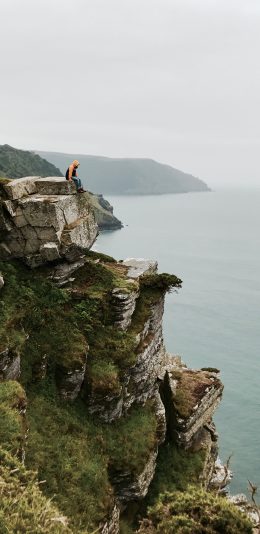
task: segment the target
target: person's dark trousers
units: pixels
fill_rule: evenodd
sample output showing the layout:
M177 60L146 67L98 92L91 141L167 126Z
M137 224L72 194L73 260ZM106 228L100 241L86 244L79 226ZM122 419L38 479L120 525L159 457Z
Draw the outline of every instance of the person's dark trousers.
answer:
M82 188L82 186L80 178L76 177L72 177L73 180L76 186L77 191Z

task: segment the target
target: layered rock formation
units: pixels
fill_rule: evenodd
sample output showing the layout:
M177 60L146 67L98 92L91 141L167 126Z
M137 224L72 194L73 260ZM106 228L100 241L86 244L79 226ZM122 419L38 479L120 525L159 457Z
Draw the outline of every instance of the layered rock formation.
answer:
M0 259L22 258L25 263L31 267L35 267L45 263L65 258L69 261L75 261L83 252L91 247L97 235L97 225L94 218L93 210L88 202L76 193L75 185L61 178L52 178L29 177L5 183L1 186L6 198L2 199L0 217Z
M157 263L141 259L130 259L120 262L98 254L87 252L97 236L95 217L87 195L77 195L73 185L61 179L31 177L3 184L0 214L2 268L5 283L1 290L4 312L0 326L3 334L0 356L0 381L19 380L20 371L30 397L28 410L34 429L31 445L29 432L29 456L32 468L39 468L45 478L45 466L53 455L47 452L51 440L59 440L55 452L65 446L57 434L59 427L52 417L58 416L74 438L65 467L65 482L59 483L64 468L62 461L58 476L53 465L47 475L51 477L50 486L57 494L65 492L59 503L69 515L68 495L66 485L88 484L94 466L84 467L78 481L72 483L66 471L73 462L80 471L79 457L84 466L84 453L93 441L91 459L96 452L95 465L102 464L108 490L95 517L83 519L88 527L98 526L103 534L115 534L119 532L119 519L121 511L131 502L141 500L145 497L155 473L159 446L168 441L184 451L202 450L204 458L201 479L207 487L213 475L217 451L217 440L212 417L221 397L223 387L216 372L187 369L180 358L167 353L164 345L162 324L165 292L172 287L180 287L181 281L174 276L157 273ZM140 438L140 450L128 453L122 462L111 444L113 431L120 438L128 426ZM8 263L17 257L30 267L42 266L39 271L33 271L33 285L28 280L28 270L8 270ZM26 309L21 309L15 299L18 286L20 298L26 303ZM128 447L130 442L135 450L135 437L128 436L121 446ZM46 432L52 432L40 451L34 449L46 438ZM142 424L146 425L147 438L139 435L142 431ZM87 502L78 507L84 515ZM42 395L37 400L36 383ZM45 423L38 428L38 421L40 416ZM98 492L98 488L88 487L89 492Z

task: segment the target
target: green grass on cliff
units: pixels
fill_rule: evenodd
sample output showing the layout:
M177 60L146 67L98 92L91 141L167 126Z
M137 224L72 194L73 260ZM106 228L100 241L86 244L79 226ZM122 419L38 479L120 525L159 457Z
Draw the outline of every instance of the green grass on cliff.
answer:
M178 490L183 491L187 489L188 485L192 483L196 484L200 484L205 458L205 452L203 449L195 452L193 451L187 451L170 442L167 442L160 447L157 463L156 472L150 488L149 495L146 500L146 504L150 505L155 503L161 493Z
M174 406L179 416L183 418L189 418L193 414L194 406L198 404L208 388L213 386L215 382L218 383L218 379L212 380L212 377L209 372L200 370L200 371L187 370L183 371L174 371L171 377L177 381L177 387L174 399Z
M154 506L149 509L148 518L142 521L138 534L155 534L159 533L172 534L253 534L253 530L252 525L248 518L224 497L218 496L213 493L209 492L197 487L189 486L185 492L175 491L162 494Z
M44 496L41 491L35 474L29 471L14 457L9 454L0 447L0 534L7 534L15 533L20 534L24 533L43 534L72 534L72 530L68 526L67 518L56 508L52 501Z
M26 400L24 391L21 385L14 381L0 383L0 446L7 451L13 454L19 455L21 447L24 441L25 425L20 413L24 408L26 404Z
M47 480L43 488L44 493L50 497L55 496L55 501L63 513L71 518L71 526L79 532L86 528L91 532L104 519L107 510L111 508L114 496L113 488L109 479L109 472L124 469L134 474L141 472L155 443L156 437L156 422L153 414L149 407L132 410L129 416L109 425L99 423L88 415L86 407L82 401L78 400L72 405L60 402L50 384L49 392L43 383L41 388L35 386L35 390L29 398L28 419L30 428L27 452L27 463L32 470L39 469L39 479Z

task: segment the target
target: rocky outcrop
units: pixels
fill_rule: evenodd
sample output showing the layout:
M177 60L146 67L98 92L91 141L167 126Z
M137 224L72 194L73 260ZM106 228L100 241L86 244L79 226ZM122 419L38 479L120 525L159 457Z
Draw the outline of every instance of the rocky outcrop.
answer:
M106 524L100 525L100 530L101 534L118 534L119 532L119 525L120 511L119 507L117 503L115 503L112 512L110 516L105 523Z
M128 277L132 279L137 279L141 277L141 276L148 275L156 273L158 268L158 264L156 261L144 259L142 258L127 258L121 263L128 268Z
M119 501L124 503L135 500L139 500L145 497L148 491L149 486L154 476L156 465L156 461L158 450L154 450L150 455L146 463L144 468L141 473L136 474L136 475L126 470L118 472L119 473L114 472L110 473L111 481L115 489L116 494Z
M157 394L158 388L157 380L162 368L162 364L165 354L162 330L162 319L164 308L164 296L162 295L157 302L150 306L148 317L139 333L135 333L135 339L136 361L134 365L126 370L123 375L121 388L115 394L108 392L109 394L92 392L90 384L88 399L88 408L90 412L107 422L111 422L121 417L123 413L127 412L133 404L139 404L144 405L148 399L154 398ZM111 304L115 321L115 326L121 330L126 330L130 327L137 300L139 293L138 284L127 291L117 288L112 291ZM156 273L157 263L146 260L128 259L121 263L127 268L127 275L131 280L135 280L137 284L139 279L146 274Z
M216 373L212 372L191 370L181 366L179 369L167 370L165 377L164 388L165 401L167 405L168 421L168 430L172 439L181 446L185 448L190 448L197 436L198 432L211 422L212 416L218 405L222 396L223 386Z
M249 501L246 495L242 494L238 494L231 496L227 496L228 500L233 504L242 512L247 516L252 523L253 525L253 529L252 533L255 534L259 534L260 524L260 513L259 506L255 505L253 502L249 502Z
M0 291L4 285L4 279L1 273L0 271Z
M153 398L157 392L158 386L158 378L161 368L165 352L162 329L162 319L164 307L164 299L162 296L159 301L150 308L150 315L144 326L142 331L137 336L137 348L136 363L129 371L126 375L125 380L126 385L125 390L124 409L128 410L132 404L136 403L141 404L145 404L149 398Z
M118 219L117 219L113 213L113 208L109 202L101 195L96 195L89 192L88 194L89 200L93 208L95 215L96 221L100 230L102 231L107 230L112 230L121 229L123 226L122 222Z
M127 291L126 289L116 288L112 290L112 297L111 302L112 310L114 317L114 323L116 327L124 331L128 328L131 323L132 316L135 309L137 299L139 295L138 287L135 291Z
M138 283L133 290L133 286L128 288L113 288L111 304L115 321L114 323L116 327L124 331L130 326L133 314L135 310L137 298L140 296ZM134 280L139 280L141 276L156 273L158 265L155 261L140 259L130 258L120 262L127 270L127 274L129 281Z
M79 368L73 369L64 369L61 367L58 368L56 372L57 374L57 383L58 387L61 397L65 400L69 400L71 401L76 399L81 389L84 380L86 368L87 356L86 354L86 359L84 363Z
M2 184L1 189L0 222L0 259L20 258L31 267L36 267L45 263L56 261L63 258L70 262L74 262L81 256L83 252L91 247L97 236L97 225L95 221L93 210L85 194L76 194L75 185L62 178L53 178L27 177L15 180Z
M20 356L19 352L11 349L6 348L0 352L0 380L17 380L20 375Z

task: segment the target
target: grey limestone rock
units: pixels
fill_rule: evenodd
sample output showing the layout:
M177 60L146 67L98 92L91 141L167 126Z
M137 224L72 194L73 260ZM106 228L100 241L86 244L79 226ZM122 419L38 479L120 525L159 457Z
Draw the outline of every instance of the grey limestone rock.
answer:
M17 380L20 375L20 355L18 352L10 350L8 347L0 352L0 380Z
M16 200L28 195L30 195L36 193L35 181L41 178L38 176L28 176L30 177L25 177L21 178L18 180L14 180L4 185L4 188L8 196L11 200Z
M149 398L153 398L157 391L158 387L158 377L160 373L165 352L162 329L162 319L164 307L164 296L158 299L156 304L151 307L149 319L145 324L143 329L137 337L137 356L136 363L128 372L126 383L124 403L124 409L128 410L133 403L144 404Z
M110 423L118 419L122 416L123 412L124 397L123 396L123 386L120 391L117 395L113 394L99 394L95 392L91 392L87 399L88 410L92 415L96 415L100 419L107 423Z
M99 527L101 534L119 534L119 527L120 509L117 503L115 503L115 504L112 511L110 516L104 524Z
M65 261L59 263L53 270L51 276L50 276L57 286L62 286L68 283L71 279L71 275L81 267L88 261L86 257L82 255L77 261L69 263Z
M81 256L83 252L91 247L96 238L98 230L93 211L87 195L75 193L75 185L62 178L50 177L51 178L27 177L9 182L3 186L5 194L0 197L0 259L20 258L31 267L36 267L47 262L53 262L63 257L68 261L74 262Z
M158 390L157 390L153 399L153 405L157 421L157 431L158 445L160 445L165 441L167 428L166 419L165 408L162 399Z
M125 266L129 268L128 271L128 277L131 278L135 279L145 274L152 274L156 272L157 271L158 263L155 261L144 259L128 258L122 262Z
M0 273L0 291L4 285L4 278L1 272Z
M119 418L130 409L132 405L137 404L144 405L148 399L152 399L157 395L158 389L158 377L161 372L162 364L165 354L162 330L162 320L164 305L164 297L162 296L155 305L151 306L149 318L145 324L143 330L136 337L136 364L126 370L122 378L122 384L121 391L114 394L108 392L100 394L91 390L91 383L89 386L89 390L87 399L88 409L91 413L96 415L101 419L110 423Z
M37 192L43 195L69 195L76 194L76 188L74 182L65 180L63 177L48 177L44 178L41 178L35 181L35 185Z
M141 473L134 475L126 471L122 472L111 472L111 480L115 489L116 496L120 502L126 502L135 500L139 500L145 497L148 491L149 486L154 476L156 465L156 460L158 451L156 447L156 450L151 452L150 456L147 461Z
M112 290L112 302L111 304L113 313L115 320L114 324L121 330L125 331L129 327L136 304L136 301L139 295L139 291L138 289L128 292L120 288L116 288Z
M221 491L222 489L226 494L226 489L227 485L231 482L233 475L231 470L226 466L224 466L219 457L217 457L211 476L209 484L210 488Z
M75 400L79 393L84 380L86 368L87 354L86 359L84 363L80 366L75 369L65 369L60 366L57 370L57 383L58 387L61 397L65 400Z
M40 246L40 254L43 259L47 262L51 262L56 260L60 258L59 249L57 244L53 242L47 242L49 243L44 243L44 244Z

